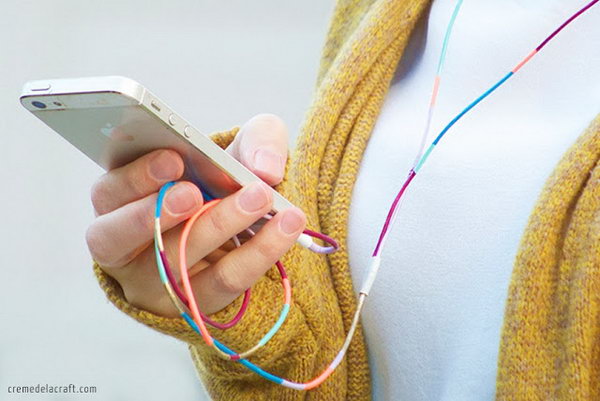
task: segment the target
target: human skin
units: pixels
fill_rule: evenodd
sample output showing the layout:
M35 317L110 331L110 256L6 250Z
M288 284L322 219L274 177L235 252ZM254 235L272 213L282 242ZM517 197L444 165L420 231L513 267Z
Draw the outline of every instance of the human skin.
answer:
M293 245L305 226L307 218L299 208L292 208L279 212L254 236L235 249L229 239L242 231L271 210L272 198L267 185L276 185L282 180L288 151L288 133L282 119L270 114L259 114L244 124L227 151L265 182L248 185L225 198L198 218L190 233L187 254L192 286L200 309L206 314L212 314L224 308L250 287ZM179 316L158 277L153 246L154 210L159 189L168 181L176 181L183 176L184 166L181 156L172 150L163 149L151 152L124 166L109 171L98 179L92 187L91 198L96 217L87 230L86 239L91 254L105 272L120 284L128 302L137 307L165 317ZM185 221L201 208L204 202L200 191L192 182L180 181L167 192L161 220L164 244L175 274L178 278L178 242Z

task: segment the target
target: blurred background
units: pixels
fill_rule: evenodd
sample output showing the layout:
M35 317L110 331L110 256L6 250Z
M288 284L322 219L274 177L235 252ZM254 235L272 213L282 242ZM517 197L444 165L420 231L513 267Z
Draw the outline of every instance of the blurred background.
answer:
M94 217L89 198L91 186L103 170L20 106L18 99L23 82L36 79L110 75L123 75L139 81L202 131L208 133L238 125L260 112L278 113L287 123L294 137L311 98L321 48L333 6L333 1L280 2L275 0L210 2L205 0L175 0L168 2L133 0L78 1L74 0L32 1L5 1L0 18L0 134L1 142L0 177L3 187L0 203L3 219L0 234L0 400L164 400L208 400L200 385L185 345L137 324L110 305L95 281L83 234ZM96 395L52 394L7 394L8 386L47 385L97 386Z

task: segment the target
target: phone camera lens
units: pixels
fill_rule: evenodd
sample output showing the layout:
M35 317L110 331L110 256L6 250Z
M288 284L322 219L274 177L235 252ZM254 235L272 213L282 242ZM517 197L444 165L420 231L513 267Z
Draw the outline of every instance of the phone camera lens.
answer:
M45 103L37 101L33 101L32 104L34 106L37 108L41 109L45 109L47 107Z

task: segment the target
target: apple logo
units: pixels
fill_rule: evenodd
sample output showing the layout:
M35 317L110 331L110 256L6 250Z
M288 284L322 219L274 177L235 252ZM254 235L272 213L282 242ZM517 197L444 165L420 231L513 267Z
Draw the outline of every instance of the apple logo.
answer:
M106 136L106 137L111 138L112 133L114 129L114 128L111 123L106 123L106 125L100 129L101 133Z
M123 133L118 127L114 127L111 123L106 123L105 126L100 129L100 131L103 135L112 140L119 141L131 141L134 139L133 136Z

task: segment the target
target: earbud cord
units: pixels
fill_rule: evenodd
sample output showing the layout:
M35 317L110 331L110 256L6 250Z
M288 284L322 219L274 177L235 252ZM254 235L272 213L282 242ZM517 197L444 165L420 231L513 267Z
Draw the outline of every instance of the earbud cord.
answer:
M319 385L332 374L335 369L342 361L357 327L361 311L377 274L381 261L381 253L387 236L393 223L395 222L402 198L406 190L442 138L460 119L513 76L551 41L556 35L577 18L593 6L600 0L593 0L573 15L553 32L536 48L495 84L465 108L454 118L448 123L423 154L422 145L415 163L391 205L372 256L372 261L369 267L368 274L359 293L358 302L351 326L341 349L333 360L321 374L311 381L304 383L298 383L286 380L267 372L244 358L237 361L269 381L297 390L309 390ZM436 77L426 125L425 124L424 137L427 137L435 100L439 91L440 79L444 60L452 26L463 0L458 0L452 17L448 26ZM213 344L224 353L230 355L235 355L236 353L215 339ZM191 327L200 334L200 328L192 321L188 321ZM181 272L186 275L187 271Z

